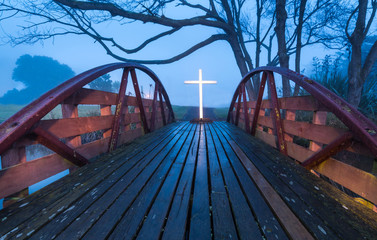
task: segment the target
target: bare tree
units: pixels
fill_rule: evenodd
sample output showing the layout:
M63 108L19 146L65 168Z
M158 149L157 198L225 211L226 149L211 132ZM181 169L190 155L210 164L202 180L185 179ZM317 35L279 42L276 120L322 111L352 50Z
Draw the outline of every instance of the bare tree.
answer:
M285 68L289 68L289 57L287 49L286 38L286 23L287 17L286 4L286 0L276 0L276 25L275 30L277 38L278 46L278 53L280 66ZM291 89L289 84L289 80L287 78L283 78L282 82L283 92L283 96L286 97L291 95L290 93Z
M351 45L351 60L348 67L348 102L357 107L360 102L364 84L366 79L371 71L372 68L377 59L377 39L373 44L368 53L363 64L362 61L362 45L375 19L377 8L377 0L371 0L371 10L369 15L368 12L368 0L359 0L358 5L350 15L345 28L346 35ZM354 24L354 29L352 33L349 33L352 22L356 14L357 14L356 22Z
M314 24L315 10L305 11L299 19L299 24L286 25L286 19L295 19L295 12L287 15L285 8L285 0L276 0L282 8L270 1L264 0L247 1L243 0L208 0L196 5L186 0L145 0L131 1L109 0L42 0L38 1L22 0L0 0L0 21L17 16L28 20L22 26L22 35L11 36L11 41L16 44L31 43L68 34L85 35L93 39L105 49L107 54L118 60L148 64L168 64L179 60L217 41L226 41L232 50L237 65L242 76L255 67L261 65L260 56L265 51L267 55L267 65L277 65L279 61L281 66L288 67L289 56L299 51L296 55L297 61L301 61L300 53L302 48L319 42L318 33L324 25L325 19L319 24ZM184 29L194 26L208 27L209 36L194 44L180 53L166 59L134 59L131 54L140 52L153 43L159 41ZM123 25L133 22L141 22L147 24L157 24L162 31L147 39L135 48L127 48L127 33L120 38L105 32L98 26L111 22L116 22ZM180 19L169 17L176 7L184 9L191 13L190 17ZM247 85L249 97L253 98L259 86L259 77ZM330 5L322 5L322 2L335 2L341 0L316 0L314 5L322 9ZM250 55L251 48L247 44L255 41L255 61ZM250 9L256 5L257 19L250 17ZM273 45L275 36L277 36L279 49L275 55ZM290 93L289 84L284 83L283 87L285 94ZM300 39L300 43L294 44L296 39ZM275 32L272 30L276 22ZM251 27L255 25L255 30Z

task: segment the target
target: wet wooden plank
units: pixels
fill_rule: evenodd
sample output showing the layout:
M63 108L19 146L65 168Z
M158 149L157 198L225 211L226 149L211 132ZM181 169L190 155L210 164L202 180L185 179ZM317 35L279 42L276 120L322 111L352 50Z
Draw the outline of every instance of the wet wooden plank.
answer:
M110 232L114 226L120 219L124 212L137 196L137 194L142 188L161 163L164 158L181 136L184 129L181 130L173 138L168 140L158 148L153 150L152 152L141 158L142 161L132 171L129 176L125 176L123 181L121 180L111 189L92 206L80 216L79 224L75 222L66 228L58 237L58 239L69 239L81 237L85 234L84 238L94 239L95 238L105 238Z
M194 173L198 149L200 128L197 126L193 141L188 151L188 155L185 166L178 185L167 220L162 237L162 239L170 239L172 240L183 239L186 233L188 220L187 219L189 213L189 209L191 193L193 182Z
M294 163L292 161L278 154L276 150L270 149L266 145L247 135L227 124L223 124L223 129L230 133L232 137L236 140L238 144L277 191L305 225L308 226L316 238L320 239L353 238L358 238L362 232L366 238L371 238L372 235L377 232L377 221L376 214L369 209L357 203L348 196L328 184ZM232 131L226 130L228 127Z
M238 239L236 227L234 222L226 188L219 163L219 161L208 124L207 124L205 128L206 137L207 143L208 154L208 158L210 173L210 191L212 211L213 227L213 233L214 239Z
M203 131L203 125L201 124L198 154L195 172L195 183L193 193L193 199L190 218L190 222L189 237L192 239L211 239L211 224L209 203L208 182L207 163L206 148L205 135Z
M230 163L229 156L224 148L225 146L221 142L216 132L212 131L212 134L215 147L220 160L220 164L224 178L227 188L232 209L234 216L239 236L242 239L256 239L254 238L262 239L262 233L256 221L249 221L255 218L252 211L249 206L242 190L236 177L232 167Z
M63 206L75 201L89 191L103 179L113 173L116 169L128 161L117 161L125 156L132 157L142 152L148 152L148 148L140 147L144 144L150 144L152 148L160 143L159 139L164 140L167 136L162 136L172 129L166 128L167 132L163 131L157 131L149 137L144 138L136 144L131 145L126 151L116 151L117 155L110 155L116 164L107 164L108 156L100 159L89 166L78 169L70 178L64 178L32 195L20 203L15 205L0 212L1 219L11 218L11 220L3 223L0 231L0 235L6 234L18 225L18 231L14 231L13 234L29 233L30 231L35 230L30 223L36 221L38 226L43 222L43 218L47 218L46 222L50 221L49 216L52 216L59 209ZM105 164L105 168L101 167ZM69 208L65 207L62 210ZM99 171L92 171L94 169ZM45 209L44 212L40 210ZM35 221L27 220L31 219ZM113 165L110 167L106 166Z
M284 228L292 239L314 239L309 232L302 224L299 220L284 202L281 198L258 170L255 166L237 145L233 140L227 139L229 140L229 144L233 149L253 180L266 201L274 212ZM230 155L233 155L230 149L226 152ZM272 231L273 227L269 229Z
M280 154L275 150L231 125L216 122L212 124L200 125L185 123L172 124L142 138L136 140L127 147L99 159L88 166L79 169L71 175L40 191L11 207L0 212L0 238L9 239L75 239L79 238L88 239L134 239L260 239L303 239L312 237L318 239L356 239L361 236L371 240L377 233L377 221L375 213L368 212L345 195ZM303 225L311 236L304 235Z
M160 234L162 233L162 229L171 203L180 177L188 156L189 150L193 141L196 125L192 125L191 131L190 132L175 160L161 188L148 213L138 234L137 239L147 239L145 240L159 239Z
M163 183L178 154L190 131L191 126L183 133L182 133L177 143L173 147L170 152L162 154L162 162L157 168L156 166L153 175L150 173L148 181L144 181L144 188L136 187L128 192L130 196L136 196L136 199L130 204L129 208L124 211L125 201L118 200L122 207L118 206L116 211L125 212L111 233L108 239L132 239L137 233L151 205ZM84 239L92 239L99 236L103 236L103 226L99 225L95 225L84 237ZM105 215L107 214L112 220L112 215L107 213L99 220L104 224L110 223Z
M261 228L265 237L268 239L289 239L284 229L279 222L277 218L265 199L260 192L253 181L248 174L245 168L242 164L235 152L232 151L231 145L226 137L222 133L218 127L214 127L212 123L211 130L218 135L225 149L227 154L230 159L231 164L239 180L241 186L249 204L250 205L255 216L256 221Z

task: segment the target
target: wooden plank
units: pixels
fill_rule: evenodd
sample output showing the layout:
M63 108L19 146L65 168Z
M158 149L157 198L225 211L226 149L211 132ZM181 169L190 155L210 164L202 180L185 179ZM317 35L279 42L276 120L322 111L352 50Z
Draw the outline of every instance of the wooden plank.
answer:
M163 122L164 127L166 125L166 121L165 112L164 104L161 91L159 88L159 97L160 111L162 116Z
M221 143L219 136L213 130L212 135L214 144L220 161L219 163L221 167L224 178L226 184L233 213L239 236L242 239L262 239L262 231L257 225L256 221L250 221L250 219L254 219L254 216L250 207L244 195L231 166L227 149L224 149L225 146Z
M352 143L354 135L350 132L347 132L342 135L329 144L321 150L318 151L309 158L307 159L303 162L300 164L303 166L308 170L319 164L343 150L344 150L349 147Z
M30 161L13 167L0 170L0 198L4 197L16 192L56 174L73 166L73 165L57 154L53 154ZM108 138L92 142L79 146L76 150L82 155L89 159L107 151ZM140 129L121 134L122 143L129 141L141 135Z
M195 173L194 187L193 192L193 196L190 219L189 228L189 238L194 239L211 239L211 224L209 203L208 182L207 167L206 144L205 135L203 129L203 124L200 124L200 134L198 152Z
M126 67L125 69L124 67L122 76L121 83L117 97L116 103L116 107L111 127L111 133L108 148L108 152L114 151L116 149L120 130L121 121L124 109L126 108L122 106L126 106L128 105L123 103L125 103L125 96L127 87L129 71Z
M186 139L189 132L190 131L186 130L180 133L179 136L175 136L174 140L169 143L169 147L164 148L153 161L156 163L148 165L148 170L143 171L134 181L130 187L126 191L122 193L116 201L90 230L83 238L85 239L101 238L107 235L109 239L132 238L142 223L145 215L157 193L177 155L183 143ZM104 223L109 226L103 227Z
M59 200L57 204L54 200L51 205L44 206L44 209L39 217L33 216L32 220L27 222L26 227L23 231L25 233L34 232L46 222L50 222L44 226L45 231L38 232L35 236L36 239L40 239L40 237L50 238L57 234L67 226L62 222L70 223L82 212L86 210L89 205L102 193L109 188L100 187L107 184L114 185L116 177L120 178L123 169L125 171L134 165L142 159L144 159L145 155L159 145L158 137L149 145L141 147L139 151L136 151L136 155L131 152L123 154L121 151L120 157L116 156L112 157L113 161L105 161L101 164L106 164L107 168L99 167L102 165L90 170L90 173L97 172L97 174L88 181L84 181L82 185L75 182L75 189L78 185L79 189L75 192L68 192L69 198L66 197ZM125 156L129 157L133 157L132 160L124 161ZM79 202L74 203L80 196L84 196ZM82 182L82 178L79 173L79 177L77 181ZM118 183L125 189L123 182ZM171 138L170 138L164 140L166 144ZM132 178L127 180L131 182ZM101 171L105 168L105 172ZM74 207L75 211L71 211ZM84 198L88 199L86 202ZM123 159L118 159L123 157Z
M184 165L185 165L189 155L189 151L191 147L191 144L196 144L193 141L196 125L193 125L187 138L183 144L181 149L176 158L161 188L148 213L138 234L138 239L145 239L147 240L158 239L164 230L163 231L163 226L169 210L170 205L172 202L178 182L183 170ZM190 161L186 163L191 164ZM188 208L185 210L188 211ZM184 209L181 211L185 211Z
M289 178L286 172L286 168L280 167L280 165L275 162L274 168L267 168L267 164L273 160L274 156L283 156L276 150L269 148L268 146L257 141L250 136L239 132L239 130L229 125L223 124L219 124L226 134L226 138L235 140L237 144L251 161L268 181L273 188L280 196L285 203L295 214L300 220L317 238L332 239L339 239L330 228L326 224L326 222L318 212L313 210L307 202L307 200L303 201L297 193L291 189L293 183L293 186L299 185L301 182L292 182L289 174ZM269 151L268 153L270 157L266 158L264 154L265 151ZM272 172L275 170L282 170L279 174ZM290 161L292 165L295 164ZM325 231L321 231L322 228Z
M28 233L37 229L31 223L38 220L39 226L44 223L40 220L47 217L46 221L50 221L49 217L57 212L52 209L60 209L63 202L63 209L68 208L69 201L74 201L79 197L86 192L91 191L91 186L94 186L105 177L127 161L117 161L122 157L127 159L132 158L141 152L143 154L148 152L150 148L152 149L168 136L170 132L176 133L176 129L180 130L180 126L176 124L172 124L159 131L147 135L141 139L137 139L127 148L122 151L118 151L116 156L113 156L114 164L110 163L106 157L94 162L89 167L79 168L75 174L70 175L69 179L63 178L35 193L24 200L16 203L0 212L1 219L10 219L2 223L2 228L0 228L0 236L8 233L17 226L19 230L13 232L15 236L21 232ZM104 168L100 166L104 165L112 165L114 166ZM147 148L141 146L146 143ZM99 177L95 177L98 173ZM105 148L108 145L104 144ZM97 171L92 170L97 168ZM89 178L92 181L88 182ZM81 182L83 184L76 184ZM44 197L48 195L49 193L49 197ZM21 225L22 222L26 224Z
M100 105L100 112L101 116L108 116L112 115L111 106L112 105ZM110 129L106 129L103 133L103 137L106 138L111 136L111 129L109 128Z
M274 74L270 71L268 74L268 79L269 87L271 98L270 102L271 104L271 113L273 121L275 128L275 134L277 138L277 142L278 148L281 153L285 155L287 155L287 150L286 143L284 139L284 133L285 133L283 124L280 111L281 109L279 105L278 100L275 82L274 78Z
M144 132L144 133L148 133L149 131L149 129L146 115L144 110L143 101L141 97L140 91L137 78L136 76L135 69L131 69L130 71L136 97L138 106L140 113L141 121L143 126Z
M255 109L254 112L251 129L251 135L255 136L257 126L258 118L261 115L259 114L263 114L264 116L264 111L265 110L261 111L262 100L266 83L267 77L267 72L263 72L262 78L259 91L258 90L258 94L257 101L254 101L254 107L249 106Z
M299 217L303 223L310 227L311 231L314 232L317 238L338 239L359 238L361 234L367 238L372 238L373 233L377 232L376 215L370 210L357 203L348 196L331 186L321 179L317 178L308 171L303 168L299 167L289 159L280 155L260 142L245 134L240 135L235 127L224 124L221 125L232 130L232 137L236 140L238 144L254 163L284 200ZM321 226L324 231L320 231L317 225ZM338 227L330 228L326 225ZM295 195L291 194L290 191L294 191ZM340 220L343 224L338 224ZM299 197L295 194L299 194Z
M377 179L375 175L366 172L349 165L341 162L332 158L331 158L317 166L312 169L328 177L334 181L347 188L377 205Z
M187 224L187 220L189 213L189 207L191 195L191 191L193 182L193 178L195 169L196 158L198 150L200 128L197 126L193 141L188 152L189 154L187 157L186 163L177 188L167 220L162 237L162 239L171 239L169 240L184 239L186 232Z
M343 134L347 130L334 128L329 126L312 124L307 122L292 121L288 120L283 120L283 123L285 132L299 137L304 138L318 142L322 143L327 144L331 143L335 138ZM259 118L258 124L271 128L274 128L271 117L261 116Z
M44 227L43 235L35 235L36 240L42 236L44 239L49 238L54 234L58 234L64 229L62 233L58 235L57 239L69 239L82 237L85 233L95 222L90 220L93 219L97 220L103 213L108 208L113 204L123 191L130 189L132 182L141 172L141 175L154 170L153 167L157 167L161 160L154 160L153 157L157 156L158 152L175 136L173 135L163 141L162 145L155 149L148 148L149 151L141 154L132 159L129 163L124 165L114 172L110 177L103 181L92 190L85 195L82 199L74 204L76 210L61 214L48 224L48 232L46 227ZM61 224L62 220L68 222L66 223L75 222L67 227ZM129 196L131 199L137 196Z
M67 169L73 165L56 154L52 154L44 157L11 167L0 170L0 198L3 198L11 194L15 193L24 189L33 184L34 184L51 176Z
M250 207L255 215L255 219L258 224L263 232L265 238L270 239L289 239L281 225L265 200L254 183L251 179L246 170L232 149L227 140L219 127L212 124L211 127L211 131L215 132L219 136L222 143L230 160L232 166L240 183L241 187Z
M240 114L241 102L241 92L239 88L238 91L238 100L236 112L235 123L233 123L237 126L238 126Z
M118 94L109 92L97 90L82 88L64 101L65 104L71 104L75 105L79 104L96 105L116 105L116 101L117 95ZM137 102L136 97L128 96L126 98L126 105L131 106L137 106ZM146 102L147 106L148 105L150 101L148 99Z
M235 224L233 220L232 212L226 190L218 158L209 127L208 123L205 128L208 152L208 158L210 173L210 183L211 200L212 210L213 232L214 239L225 239L229 238L233 239L237 239L237 233Z
M26 151L24 146L19 147L13 146L13 148L9 149L2 154L1 157L1 168L3 169L8 168L15 165L25 163L26 161ZM3 196L4 198L2 206L4 208L29 195L29 191L28 188L26 188L22 190L17 192L13 192L11 195ZM0 180L1 182L1 178L0 176Z
M294 214L275 191L273 188L249 159L246 155L238 146L233 140L229 140L229 143L244 166L262 194L272 209L279 219L283 226L289 234L290 238L295 239L314 239L308 231Z
M159 86L158 88L158 84L156 81L155 85L153 101L152 108L152 114L150 120L150 127L151 131L154 131L155 127L155 123L157 114L156 112L157 110L157 94L158 90Z
M323 163L319 166L313 169L324 175L337 182L343 186L373 202L377 204L377 198L374 196L377 196L377 178L373 175L368 173L349 165L332 158L330 158ZM287 142L288 155L293 158L300 162L302 162L313 155L315 153L310 150L298 145L293 143ZM258 131L256 136L271 146L276 147L274 144L274 136L263 132ZM352 178L348 176L353 176ZM332 167L336 166L337 168Z
M280 98L278 99L280 108L283 109L292 110L313 111L328 111L328 109L311 96L299 96L297 97L292 97ZM263 100L261 106L261 108L270 108L271 105L270 100ZM256 104L256 102L254 101L248 102L248 107L251 108L255 108Z
M74 105L81 104L86 104L93 105L91 104L106 105L115 105L116 103L117 94L109 92L97 90L83 88L78 91L77 91L64 101L65 104L70 104Z
M84 117L67 119L47 120L43 120L38 123L38 126L47 131L53 134L59 138L64 138L76 135L81 135L87 133L96 131L110 128L113 120L113 116L95 116L91 117ZM124 126L131 123L140 122L139 114L135 113L129 113L124 116Z
M67 104L61 104L62 116L64 118L78 118L79 116L78 111L78 107L77 105ZM79 136L70 137L66 138L66 144L74 148L79 146L82 144L81 140L81 136L78 135L80 134L75 134Z
M47 147L63 157L74 164L81 167L89 163L88 159L87 159L79 153L59 140L57 137L52 134L41 128L38 127L33 130L36 135L37 133L37 141L43 145Z
M315 111L313 114L313 124L322 125L326 125L327 113L328 112ZM310 144L309 149L315 152L321 149L322 149L323 145L322 142L316 142L311 141ZM329 133L327 136L331 136Z
M31 223L27 223L27 227L24 232L35 230L39 225L49 223L44 226L44 230L36 233L32 238L39 239L49 239L58 234L70 223L74 221L78 216L84 220L92 216L93 212L89 210L94 209L100 205L103 209L111 203L111 201L103 203L101 196L105 191L108 197L109 195L114 198L118 197L113 191L114 187L116 189L123 189L127 187L126 181L132 181L133 178L128 178L131 176L136 176L139 171L146 165L150 160L147 160L141 164L138 164L148 153L157 154L161 149L172 137L164 138L163 144L159 147L159 141L152 142L151 145L143 146L136 154L131 154L132 159L128 161L124 161L126 155L121 156L120 158L115 155L110 163L106 162L107 167L105 172L99 173L102 168L96 167L90 171L98 172L94 178L84 183L85 188L81 188L80 192L73 193L69 193L70 198L65 198L65 201L59 204L55 204L51 207L49 206L39 218L34 218L31 222L35 223L34 227ZM94 224L90 219L82 223L78 220L75 222L79 227L76 234L81 235L85 233L80 231L86 228L87 224ZM88 210L88 208L91 204L93 206ZM67 210L75 208L75 211ZM159 149L154 149L157 145ZM70 228L78 227L76 226L71 226ZM122 177L123 181L118 179ZM82 182L79 177L78 181ZM93 205L93 201L97 202ZM84 215L82 213L87 210ZM65 225L61 223L65 221ZM128 174L124 176L125 172ZM61 209L60 211L56 209Z

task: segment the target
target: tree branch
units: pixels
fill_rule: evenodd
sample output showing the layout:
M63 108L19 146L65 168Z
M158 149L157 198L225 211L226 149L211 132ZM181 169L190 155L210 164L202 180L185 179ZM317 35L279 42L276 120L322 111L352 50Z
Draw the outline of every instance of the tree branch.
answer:
M145 23L154 23L175 28L186 26L200 25L214 27L219 28L224 30L231 30L227 24L217 21L207 20L208 16L199 16L187 19L177 20L168 18L164 16L160 16L148 15L141 13L133 12L122 9L114 4L111 3L97 2L71 1L72 0L52 0L56 2L74 9L85 10L100 10L105 11L110 13L113 17L118 16L130 19L141 21Z
M226 40L227 35L223 34L215 34L217 35L213 35L207 39L195 45L182 53L175 56L171 58L163 60L137 60L124 58L118 55L111 51L109 47L100 39L96 40L104 47L107 52L107 54L121 61L132 62L143 64L166 64L174 62L179 60L189 55L203 47L204 47L216 41L221 40Z

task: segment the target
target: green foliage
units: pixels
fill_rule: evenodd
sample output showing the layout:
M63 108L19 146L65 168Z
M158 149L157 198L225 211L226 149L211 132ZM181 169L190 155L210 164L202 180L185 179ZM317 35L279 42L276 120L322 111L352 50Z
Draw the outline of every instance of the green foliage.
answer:
M39 97L43 94L65 81L74 76L73 70L68 66L60 63L52 58L43 56L37 56L23 55L17 60L15 69L14 69L12 78L16 81L21 82L27 87L21 90L14 89L8 92L2 97L0 99L0 104L27 104Z
M342 55L335 56L326 55L324 59L321 60L317 58L313 58L313 72L311 78L315 80L323 85L327 88L335 93L342 98L347 99L348 83L346 67L347 65Z
M112 81L111 78L110 74L106 74L100 77L88 84L91 89L99 90L103 91L112 92L118 93L120 86L120 81Z
M106 91L111 92L113 91L113 87L111 79L110 80L111 76L108 74L106 74L89 83L89 87L92 89Z
M321 60L317 58L313 58L313 68L311 78L315 80L344 99L347 99L348 85L348 77L347 72L348 60L344 58L344 56L340 54L334 56L326 55L324 59ZM363 91L360 104L358 109L368 117L376 121L377 119L377 68L373 68L371 73L366 80L363 87Z

